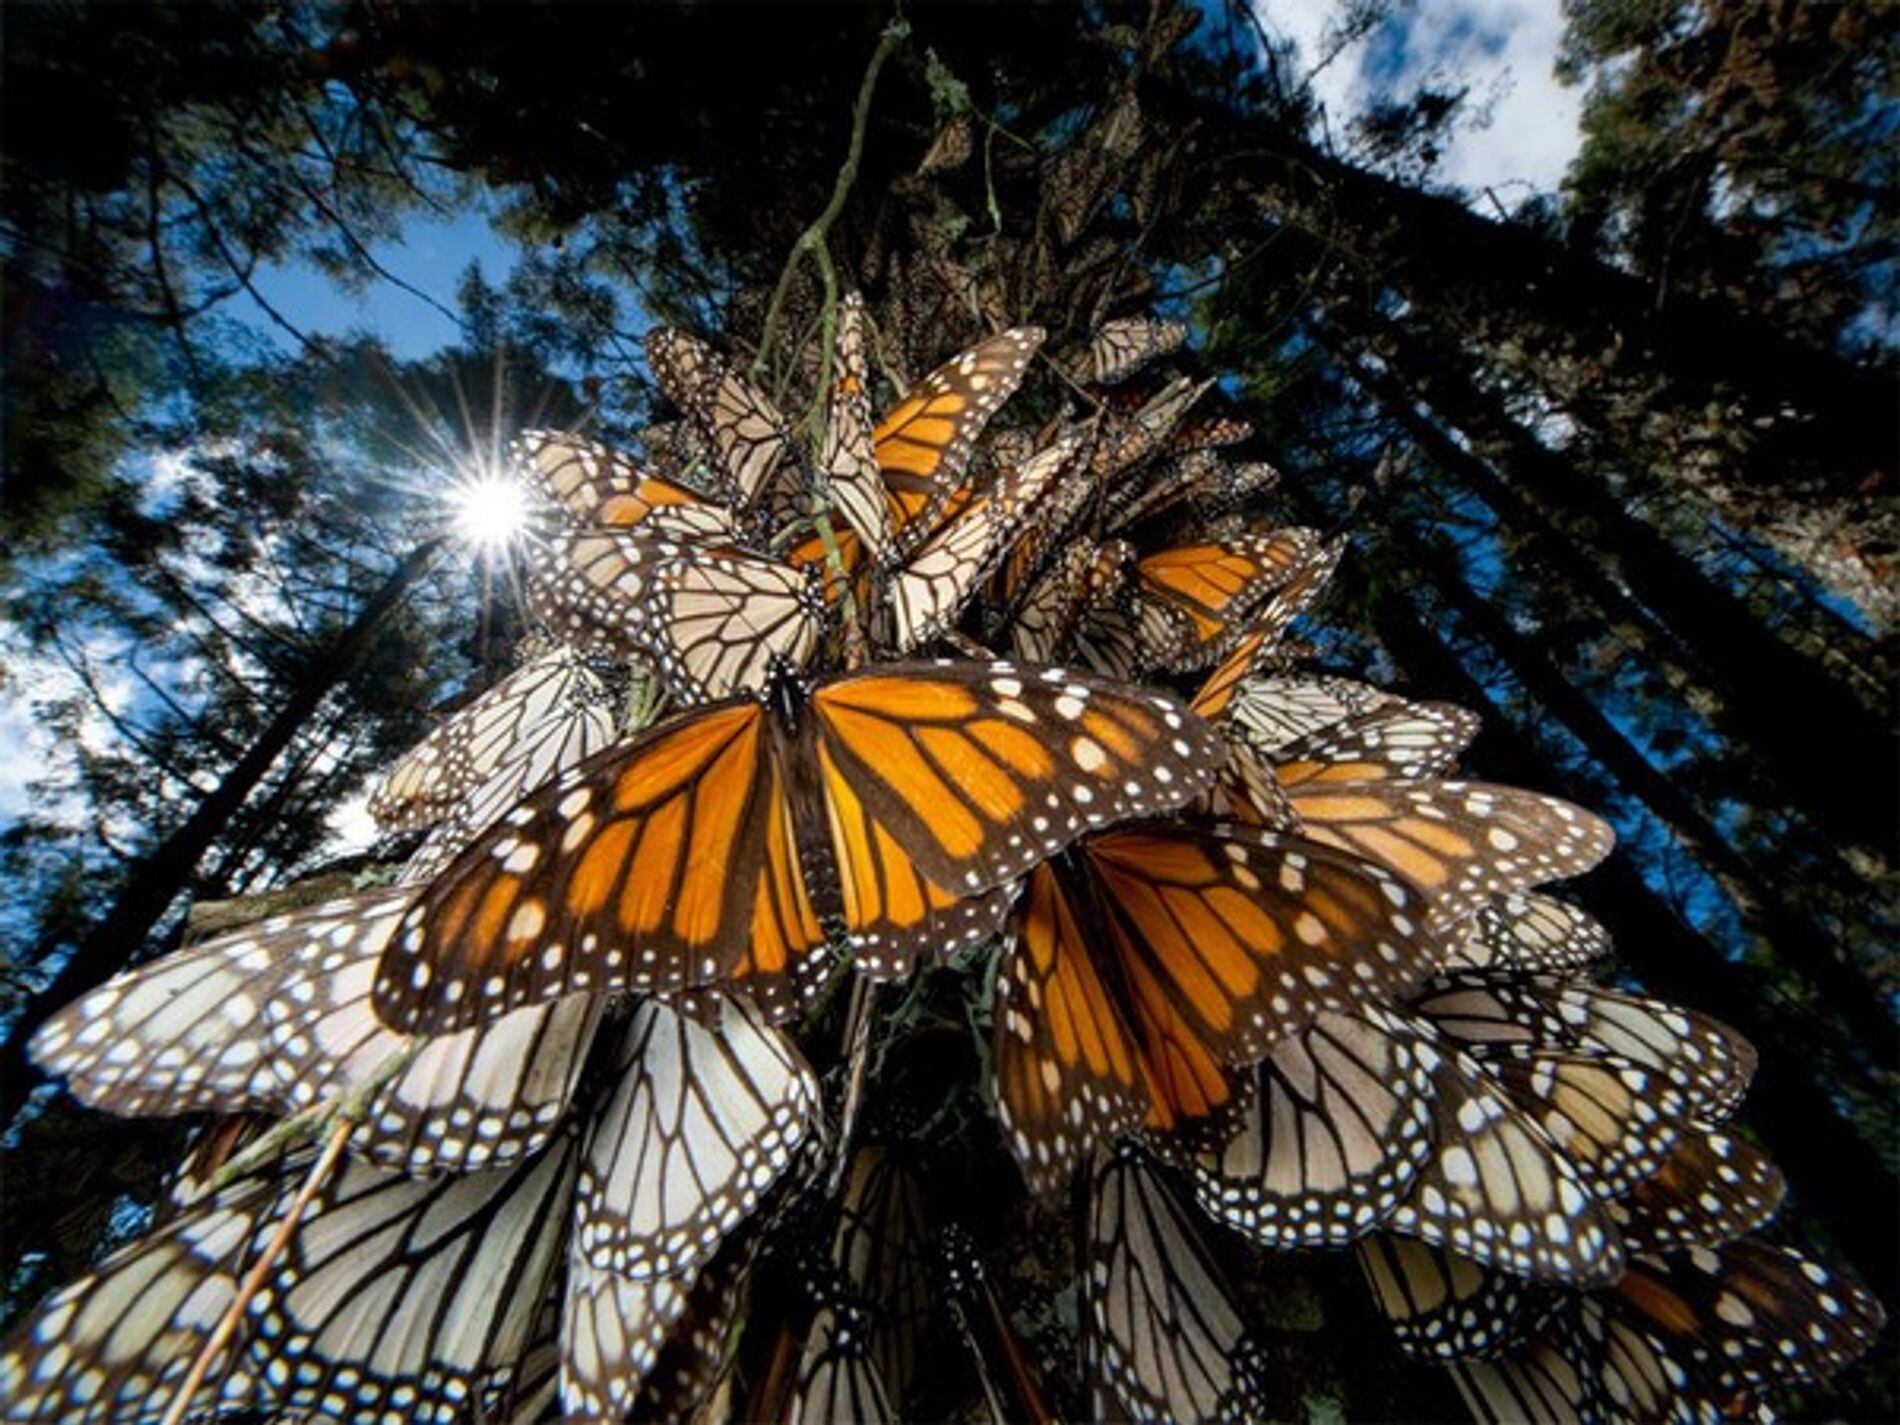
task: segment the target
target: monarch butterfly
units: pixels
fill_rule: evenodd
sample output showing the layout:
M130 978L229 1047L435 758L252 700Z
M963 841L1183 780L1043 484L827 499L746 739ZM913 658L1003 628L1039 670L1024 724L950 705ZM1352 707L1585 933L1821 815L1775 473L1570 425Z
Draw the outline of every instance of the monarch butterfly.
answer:
M183 1379L207 1334L235 1297L246 1249L275 1199L270 1184L242 1183L111 1255L94 1271L53 1293L0 1348L0 1411L9 1421L156 1421ZM229 1373L233 1354L226 1349L195 1403L207 1409L216 1399L241 1404L250 1400L252 1381L243 1373Z
M1223 1142L1183 1156L1202 1209L1253 1240L1275 1248L1335 1245L1363 1236L1395 1211L1431 1155L1435 1129L1430 1105L1429 1050L1402 1017L1370 1005L1351 1013L1328 1012L1275 1046L1251 1073L1255 1081Z
M1767 1392L1790 1383L1822 1381L1866 1350L1885 1321L1879 1306L1864 1290L1788 1249L1747 1238L1718 1248L1634 1259L1624 1277L1607 1290L1575 1297L1522 1355L1500 1363L1462 1362L1452 1369L1479 1419L1520 1419L1512 1410L1533 1393L1573 1416L1711 1421L1749 1414Z
M712 1394L726 1365L734 1325L743 1306L751 1268L773 1214L767 1210L750 1227L729 1236L711 1262L703 1270L637 1393L630 1414L634 1420L688 1420Z
M1447 960L1446 969L1516 969L1533 972L1575 974L1609 956L1610 942L1607 930L1588 913L1572 905L1535 892L1512 892L1492 895L1461 928L1459 940Z
M485 739L493 753L470 767L469 789L453 802L403 864L396 880L400 885L420 885L430 880L480 832L496 822L528 793L610 745L617 734L616 713L607 684L589 671L568 696L549 699L545 715L535 720L521 719L513 742Z
M1183 421L1171 431L1161 453L1165 457L1190 457L1244 442L1254 433L1251 423L1237 415L1202 411L1191 420Z
M1267 670L1279 655L1286 632L1324 587L1345 548L1342 537L1324 543L1309 561L1289 574L1277 591L1252 615L1233 641L1232 647L1195 695L1194 707L1202 716L1224 724L1230 722L1243 733L1252 729L1255 721L1244 705L1252 680Z
M652 372L667 396L697 424L716 454L714 474L730 507L743 511L756 506L771 480L792 457L784 421L768 398L703 342L675 329L658 329L647 338L647 353Z
M1583 1184L1600 1199L1608 1201L1659 1171L1680 1135L1687 1110L1682 1097L1663 1077L1615 1056L1576 1053L1540 1047L1495 1058L1473 1050L1523 1114L1564 1152Z
M1629 1251L1648 1254L1715 1245L1743 1236L1767 1222L1779 1208L1786 1186L1774 1163L1742 1139L1706 1125L1688 1124L1658 1171L1609 1206Z
M1679 1134L1687 1110L1666 1079L1613 1054L1580 1054L1532 1041L1507 1058L1462 1049L1427 1016L1368 1008L1327 1017L1276 1050L1258 1069L1259 1085L1216 1148L1201 1147L1186 1159L1202 1204L1212 1215L1268 1246L1310 1246L1352 1241L1385 1222L1518 1273L1570 1278L1614 1270L1617 1237L1601 1203L1659 1168Z
M859 529L880 565L887 568L901 561L940 524L972 454L976 440L996 410L1015 392L1029 363L1042 344L1046 333L1039 327L1021 327L990 337L936 369L902 398L873 428L873 445L888 504L890 543L880 545L875 530Z
M623 1418L641 1401L681 1400L703 1389L707 1354L715 1348L775 1205L806 1164L819 1113L817 1081L791 1043L742 999L704 994L679 1007L648 998L635 1008L612 1059L612 1086L583 1131L562 1318L560 1392L567 1410L592 1417Z
M636 1007L617 1054L614 1087L590 1123L580 1163L576 1250L598 1268L625 1277L681 1276L702 1267L732 1227L754 1211L818 1126L819 1100L816 1078L790 1041L741 999L711 996L698 1015L649 998Z
M825 474L829 498L866 548L885 550L892 540L893 516L879 467L864 336L864 309L861 296L853 290L840 299L834 357L835 367L819 464Z
M973 126L968 114L959 114L950 119L936 134L915 171L917 177L923 177L957 168L970 159L975 150Z
M562 1302L559 1392L564 1413L592 1419L626 1419L646 1379L656 1369L661 1354L688 1309L695 1281L693 1274L632 1277L596 1265L577 1245L570 1250Z
M1169 437L1189 411L1215 384L1212 379L1198 381L1180 376L1126 416L1106 409L1099 413L1096 436L1088 467L1091 480L1099 487L1111 487L1131 470L1167 449Z
M1744 1237L1720 1246L1633 1260L1629 1273L1612 1288L1621 1309L1639 1317L1656 1332L1687 1336L1689 1357L1724 1386L1754 1392L1789 1381L1815 1383L1825 1379L1867 1349L1886 1321L1879 1303L1857 1283L1831 1272L1794 1249Z
M871 1321L863 1306L846 1292L829 1294L819 1305L807 1328L794 1384L781 1419L789 1425L889 1425L901 1419L892 1404L894 1398L870 1349Z
M399 1031L441 1033L577 989L662 993L725 979L781 1012L826 942L824 922L841 921L863 969L888 976L923 954L986 936L999 925L1005 902L992 892L1091 827L1176 807L1205 786L1213 734L1171 701L1055 669L945 662L880 666L823 681L807 697L786 686L772 705L747 698L690 710L587 762L529 799L459 857L422 895L382 959L375 994L378 1012Z
M1418 1358L1438 1361L1495 1357L1520 1344L1544 1325L1559 1301L1558 1289L1486 1268L1470 1260L1411 1239L1376 1234L1361 1241L1355 1249L1358 1261L1400 1348Z
M1106 493L1101 525L1108 531L1122 534L1190 500L1198 503L1213 490L1225 471L1224 462L1209 450L1198 450L1172 458L1144 483L1132 477L1119 482Z
M1440 777L1450 773L1480 728L1477 716L1449 703L1423 703L1393 698L1377 708L1306 733L1278 748L1272 756L1276 777L1291 796L1303 785Z
M1135 570L1138 594L1187 619L1191 629L1187 649L1170 659L1170 667L1194 666L1219 658L1225 644L1238 634L1252 612L1285 582L1317 557L1322 546L1318 534L1295 527L1228 541L1199 543L1163 550L1138 560Z
M886 1149L869 1145L854 1153L840 1191L837 1223L830 1242L830 1256L868 1311L865 1346L890 1403L901 1406L909 1392L937 1301L927 1251L930 1232L923 1193L915 1176Z
M1456 926L1497 894L1582 874L1607 855L1614 835L1600 818L1558 799L1512 787L1431 779L1334 782L1307 763L1291 772L1277 765L1274 773L1306 836L1380 862L1420 889L1429 898L1431 924L1444 930Z
M304 1222L251 1305L253 1366L290 1410L313 1408L342 1397L358 1415L400 1407L413 1419L447 1421L465 1417L470 1404L506 1393L526 1353L544 1289L557 1265L574 1178L575 1140L568 1132L537 1157L506 1170L433 1178L398 1177L347 1161L322 1194L322 1209Z
M375 964L416 893L397 889L323 904L178 952L106 984L49 1019L33 1042L34 1057L51 1073L64 1074L80 1101L125 1116L253 1109L289 1114L356 1091L407 1046L375 1017L367 1000ZM534 1007L483 1027L432 1039L395 1078L374 1093L349 1141L353 1152L407 1171L464 1170L512 1162L542 1147L566 1111L599 1019L598 1006L581 996Z
M572 649L558 644L526 660L521 667L441 724L400 759L371 794L367 808L382 828L393 831L427 828L454 811L475 787L504 768L512 769L520 788L535 786L558 768L603 747L614 734L605 688Z
M1433 926L1449 931L1482 910L1494 896L1583 873L1607 855L1615 837L1606 822L1569 803L1522 789L1440 779L1476 730L1475 718L1447 704L1411 704L1347 680L1277 681L1252 689L1225 667L1215 672L1194 703L1227 728L1248 701L1254 705L1243 735L1228 738L1229 766L1219 783L1220 809L1246 822L1299 825L1305 835L1387 865L1428 895ZM1248 767L1249 759L1265 760L1265 768Z
M1138 316L1110 320L1097 329L1090 341L1090 366L1095 382L1115 385L1149 363L1178 349L1187 339L1188 327L1182 322Z
M743 535L730 510L694 489L639 468L631 458L608 447L561 431L527 430L511 446L514 461L570 527L604 526L632 529L681 540L734 543Z
M1540 975L1508 975L1462 972L1446 976L1411 1006L1449 1038L1492 1061L1534 1053L1567 1052L1635 1065L1658 1078L1654 1092L1670 1091L1685 1111L1703 1122L1722 1122L1739 1104L1753 1075L1757 1056L1746 1039L1714 1019L1679 1006L1612 989Z
M1096 601L1077 624L1071 640L1078 661L1107 676L1131 680L1143 678L1159 668L1173 665L1186 656L1193 640L1192 623L1175 610L1159 602L1127 596Z
M1256 1348L1219 1270L1197 1232L1149 1163L1126 1147L1110 1156L1092 1178L1084 1260L1085 1352L1103 1382L1135 1418L1186 1421L1254 1420L1268 1417Z
M1007 545L1069 465L1080 439L1073 431L1062 433L1022 465L1001 474L990 488L967 502L952 519L925 542L885 581L883 646L900 657L951 627L974 592L1006 551Z
M1058 153L1043 175L1041 211L1046 216L1059 242L1066 245L1076 240L1105 196L1109 165L1103 154L1093 144L1079 143Z
M356 1418L397 1410L407 1419L448 1422L501 1405L520 1366L557 1256L573 1174L574 1138L569 1132L538 1157L508 1169L434 1178L397 1175L347 1158L319 1190L312 1208L249 1304L243 1344L221 1349L192 1408L250 1407L299 1415L313 1411ZM155 1421L236 1293L238 1274L276 1232L309 1161L288 1160L277 1177L240 1182L106 1260L96 1271L55 1293L0 1353L0 1404L8 1420Z
M1034 518L1020 531L1001 563L990 588L990 632L994 635L1014 619L1033 586L1065 557L1074 544L1089 542L1086 534L1075 526L1098 492L1079 470L1073 477L1056 483ZM993 443L999 464L1005 464L1003 452L1018 445L1025 447L1018 459L1028 459L1041 441L1025 432L1005 432ZM1022 436L1020 442L1007 439L1011 434ZM1087 426L1080 428L1087 439Z
M823 458L833 497L850 528L835 532L830 546L816 534L787 555L794 567L824 567L828 595L840 594L828 563L834 546L846 573L858 575L870 549L877 576L859 575L860 597L878 606L883 649L903 655L947 628L997 561L1045 491L1059 478L1074 448L1074 437L1064 436L1014 462L982 494L959 482L978 437L997 408L1013 393L1044 334L1038 328L1015 329L980 343L931 374L876 426L869 426L868 373L864 368L859 302L847 300L841 307L838 375L833 387Z
M1424 777L1449 770L1476 730L1476 718L1449 704L1418 704L1380 693L1376 707L1358 716L1307 731L1263 754L1258 743L1275 740L1245 730L1232 723L1223 724L1228 747L1228 760L1207 802L1205 810L1250 824L1289 827L1300 825L1288 788L1301 782L1352 781Z
M1030 588L1008 629L1016 655L1030 661L1050 661L1068 655L1076 627L1110 600L1120 597L1135 551L1123 541L1096 542L1079 538L1068 545L1061 560Z
M1222 465L1204 498L1205 510L1211 514L1235 511L1248 502L1276 487L1280 479L1280 472L1268 462L1254 460Z
M1598 1406L1577 1367L1551 1333L1546 1333L1521 1346L1506 1358L1495 1361L1469 1360L1450 1363L1451 1374L1473 1420L1483 1425L1522 1425L1525 1421L1573 1422L1577 1425L1599 1417ZM1705 1422L1693 1414L1696 1425L1713 1425L1717 1415Z
M813 571L731 548L715 550L620 530L598 528L559 534L549 550L553 574L544 574L546 595L559 625L604 635L615 650L650 656L677 695L692 703L766 688L777 675L802 669L816 653L824 626L823 602Z
M1515 1275L1588 1284L1612 1281L1623 1268L1624 1254L1611 1218L1568 1158L1474 1059L1432 1034L1429 1024L1413 1024L1425 1033L1415 1049L1431 1078L1434 1148L1405 1199L1387 1221L1388 1228Z
M1428 972L1434 956L1421 939L1418 900L1397 878L1369 864L1295 837L1231 826L1151 823L1090 837L1062 863L1043 863L1031 872L1001 970L993 1052L1000 1115L1032 1189L1053 1189L1093 1145L1144 1128L1163 1131L1221 1108L1230 1097L1225 1065L1256 1060L1326 1010L1346 1008L1414 982Z

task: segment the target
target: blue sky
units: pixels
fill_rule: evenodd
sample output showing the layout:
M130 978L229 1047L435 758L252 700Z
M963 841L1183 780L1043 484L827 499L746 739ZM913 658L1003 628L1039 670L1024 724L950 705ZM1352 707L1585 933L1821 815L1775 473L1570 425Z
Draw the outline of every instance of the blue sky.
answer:
M261 295L290 323L309 335L339 335L362 328L384 336L396 357L409 360L425 357L459 340L459 329L437 307L394 282L377 279L361 292L352 291L309 263L266 264L254 278ZM398 241L371 245L376 260L396 278L453 312L456 308L456 287L471 262L478 263L489 282L499 284L515 264L516 247L493 228L490 207L477 203L447 218L411 218ZM275 339L288 340L249 296L241 294L233 300L230 312Z
M1443 181L1468 189L1479 211L1494 211L1484 195L1488 187L1508 209L1535 193L1554 193L1578 147L1582 89L1560 85L1553 71L1565 24L1559 0L1415 0L1395 6L1394 14L1350 45L1338 46L1338 26L1353 7L1349 0L1255 0L1256 12L1270 35L1294 41L1335 134L1373 101L1407 98L1422 84L1469 89L1467 108L1479 121L1467 125L1447 147L1437 173Z

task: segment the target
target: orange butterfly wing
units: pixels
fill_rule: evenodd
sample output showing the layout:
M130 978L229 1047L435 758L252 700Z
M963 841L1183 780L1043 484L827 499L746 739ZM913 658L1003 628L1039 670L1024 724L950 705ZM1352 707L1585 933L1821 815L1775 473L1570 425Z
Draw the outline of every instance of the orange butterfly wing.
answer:
M999 1116L1032 1191L1043 1193L1059 1188L1095 1145L1139 1128L1150 1112L1141 1053L1101 972L1065 878L1047 862L1031 872L999 978L993 1035L993 1058Z
M572 526L604 525L681 538L730 541L739 533L728 511L686 487L638 468L630 458L609 447L563 432L532 430L524 432L511 446L516 463L526 470L531 481Z
M1251 1062L1326 1009L1352 1009L1368 997L1395 994L1428 975L1436 957L1423 929L1423 905L1417 893L1385 869L1299 837L1232 826L1142 825L1106 832L1087 843L1087 865L1136 996L1139 1015L1175 1038L1195 1041L1224 1063Z
M987 664L945 662L880 665L824 684L812 697L813 722L824 760L823 793L834 807L855 799L868 824L881 831L927 880L957 895L986 890L1019 877L1052 852L1100 824L1176 809L1206 787L1219 754L1216 735L1171 699L1060 669L1033 669L1000 661ZM833 837L841 873L864 884L876 876L875 844Z
M1013 394L1046 333L1039 327L1024 327L1005 331L970 348L926 377L875 426L872 437L890 505L890 525L898 536L897 555L935 528L967 464L978 436L994 412Z
M386 1024L403 1032L441 1033L480 1023L507 1011L581 990L674 991L722 977L745 952L756 923L761 872L776 833L769 811L777 794L764 708L746 700L685 713L591 759L530 797L453 861L411 908L379 963L373 1003ZM790 922L797 930L803 918L794 894Z
M1308 530L1292 528L1269 533L1175 547L1146 557L1137 563L1137 576L1144 593L1182 612L1193 624L1194 642L1188 653L1197 654L1214 647L1298 571L1313 560L1321 546L1317 535Z
M1001 930L1014 889L1008 885L975 894L951 892L922 873L885 827L871 817L849 779L841 775L828 749L820 746L819 757L832 861L845 928L857 966L876 979L906 975L922 955L953 951L989 938Z
M1482 907L1494 893L1515 891L1586 872L1607 854L1615 839L1606 822L1567 802L1518 788L1432 779L1332 782L1316 774L1292 781L1281 775L1288 802L1308 836L1389 867L1425 894L1434 926L1449 926Z

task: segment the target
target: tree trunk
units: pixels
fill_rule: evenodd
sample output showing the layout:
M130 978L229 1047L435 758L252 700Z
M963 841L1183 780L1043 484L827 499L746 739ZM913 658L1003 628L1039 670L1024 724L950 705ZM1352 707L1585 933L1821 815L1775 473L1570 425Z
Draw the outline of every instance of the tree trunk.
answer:
M1330 157L1283 123L1237 116L1214 102L1155 87L1153 99L1198 126L1205 192L1234 192L1244 206L1270 222L1309 235L1351 267L1351 279L1372 291L1389 290L1445 331L1454 331L1529 386L1544 391L1580 426L1599 433L1636 465L1665 464L1677 481L1886 624L1897 614L1887 586L1896 521L1890 499L1895 469L1890 376L1802 343L1731 305L1683 300L1659 311L1645 282L1521 223L1484 218L1455 197L1423 191Z
M439 537L426 542L407 555L337 639L310 658L290 696L255 742L186 820L134 867L107 913L82 939L50 982L27 1001L0 1048L0 1124L9 1123L44 1077L26 1052L33 1033L57 1010L132 962L151 932L190 883L200 861L302 725L355 662L398 601L432 563L443 543Z
M1486 479L1485 463L1510 477L1509 493L1522 497L1625 584L1688 648L1717 694L1710 719L1726 735L1759 752L1786 797L1837 840L1884 858L1900 839L1900 811L1889 797L1868 796L1867 787L1900 785L1900 746L1885 718L1873 712L1826 667L1776 638L1740 600L1722 589L1655 528L1632 514L1605 485L1581 473L1512 420L1495 397L1476 386L1454 363L1435 358L1392 322L1359 318L1354 322L1396 376L1379 381L1347 353L1348 367L1414 435L1424 431L1406 386L1467 440L1483 465L1448 440L1432 440L1432 455L1478 483L1486 499L1499 493L1496 478ZM1345 350L1336 333L1320 332L1330 346Z

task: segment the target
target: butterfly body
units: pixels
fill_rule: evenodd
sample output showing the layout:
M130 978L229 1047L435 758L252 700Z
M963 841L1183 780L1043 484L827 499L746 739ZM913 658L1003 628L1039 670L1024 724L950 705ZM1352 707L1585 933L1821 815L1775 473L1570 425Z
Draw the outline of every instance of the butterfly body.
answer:
M745 695L691 709L591 758L531 796L458 857L412 908L379 965L376 1008L393 1027L432 1032L481 1022L508 1009L580 990L664 993L729 980L776 1013L795 1003L820 965L827 921L842 922L860 967L876 975L903 973L919 956L983 938L1000 924L1008 885L1056 848L1106 823L1176 807L1203 788L1215 758L1214 734L1170 700L1056 669L945 662L879 665L813 685L778 677L769 696Z

